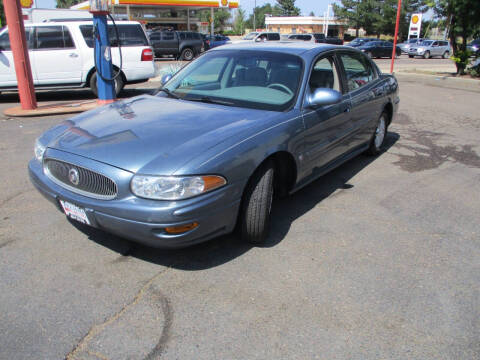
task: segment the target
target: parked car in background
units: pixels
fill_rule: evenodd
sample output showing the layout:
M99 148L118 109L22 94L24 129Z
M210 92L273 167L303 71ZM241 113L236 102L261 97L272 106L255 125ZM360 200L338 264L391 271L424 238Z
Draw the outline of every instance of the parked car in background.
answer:
M197 32L187 31L172 31L168 30L166 31L155 31L150 34L150 41L154 51L155 57L159 57L167 55L186 61L190 61L200 54L204 51L204 42L201 34Z
M388 126L395 118L399 102L397 81L393 75L381 73L376 64L358 50L344 47L295 42L227 45L214 48L184 67L159 89L158 94L133 97L79 115L61 123L41 135L35 143L35 155L29 164L30 178L35 187L62 212L74 220L155 247L182 247L211 239L238 229L244 241L254 244L264 244L269 234L272 199L295 192L327 172L362 153L379 154L385 146Z
M341 45L343 44L343 40L335 37L328 37L326 38L324 34L318 33L314 33L312 34L289 34L287 38L287 40L299 41L306 41L316 43L325 43L332 44Z
M93 93L97 95L97 74L94 63L93 34L93 26L91 21L59 21L57 22L25 23L25 31L34 85L36 89L90 87ZM111 53L114 70L121 73L115 79L115 90L118 96L125 84L132 83L144 82L155 75L155 68L153 60L153 53L143 28L140 23L131 21L116 21L122 52L122 65L120 61L117 36L112 24L107 25L112 48ZM17 82L13 59L7 27L0 31L0 91L17 90Z
M467 45L467 49L471 51L475 56L480 56L480 39L475 39Z
M399 46L402 52L408 54L408 52L411 46L414 46L420 43L426 39L420 38L413 38L401 43L396 45Z
M393 51L393 43L386 41L369 41L363 45L356 48L365 53L368 57L373 58L379 58L386 57L391 58ZM396 57L401 55L401 50L397 45L395 53Z
M204 38L204 42L205 50L208 50L215 47L231 43L231 41L229 37L223 35L217 34L215 35L205 35Z
M313 33L312 35L314 36L316 44L317 43L325 43L337 45L343 45L343 40L337 37L325 37L325 34L321 33Z
M248 34L240 40L235 41L232 43L253 42L257 42L276 41L280 41L281 38L279 33L277 32L251 32Z
M423 40L422 42L414 46L410 47L408 54L409 58L412 58L416 56L421 56L426 59L431 58L435 56L439 56L445 58L449 58L450 54L450 46L448 41L436 40Z
M376 38L357 38L348 43L347 46L354 47L358 47L363 45L371 41L378 41L378 39Z

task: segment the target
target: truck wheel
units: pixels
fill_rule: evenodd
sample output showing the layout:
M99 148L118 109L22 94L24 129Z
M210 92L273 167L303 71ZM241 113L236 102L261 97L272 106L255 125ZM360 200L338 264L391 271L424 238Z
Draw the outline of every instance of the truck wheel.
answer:
M193 60L194 56L194 53L192 49L190 48L184 48L181 54L181 60L189 61Z
M122 90L124 86L122 75L120 75L115 78L115 95L118 96ZM91 76L90 81L90 86L91 90L96 97L98 97L97 80L97 74L96 72Z
M241 239L252 244L260 244L266 241L269 231L271 206L273 198L273 188L274 168L272 162L269 161L256 170L246 187L241 208L240 223Z

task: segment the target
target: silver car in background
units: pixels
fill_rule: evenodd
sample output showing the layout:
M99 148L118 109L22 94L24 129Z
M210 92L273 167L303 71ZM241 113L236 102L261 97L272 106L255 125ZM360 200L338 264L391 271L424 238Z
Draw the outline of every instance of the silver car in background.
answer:
M438 40L425 40L421 42L421 43L409 48L408 55L410 59L416 56L421 56L426 59L431 57L438 56L445 58L449 58L451 52L450 47L448 41Z
M402 53L404 53L408 54L409 49L412 47L414 47L419 44L425 39L422 38L411 38L404 42L396 45L401 49Z

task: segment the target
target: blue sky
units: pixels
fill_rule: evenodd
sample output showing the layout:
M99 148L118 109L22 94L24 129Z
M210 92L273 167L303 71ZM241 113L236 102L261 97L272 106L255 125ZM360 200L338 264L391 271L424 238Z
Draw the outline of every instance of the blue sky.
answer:
M327 5L334 2L334 0L296 0L296 6L300 8L302 12L302 15L308 15L310 11L314 11L315 15L323 15L323 12L327 10ZM55 0L36 0L37 7L42 8L53 8L57 5ZM249 15L252 11L254 6L255 0L240 0L240 6L247 11ZM273 5L277 2L274 0L257 0L257 6L260 6L264 4L269 2Z

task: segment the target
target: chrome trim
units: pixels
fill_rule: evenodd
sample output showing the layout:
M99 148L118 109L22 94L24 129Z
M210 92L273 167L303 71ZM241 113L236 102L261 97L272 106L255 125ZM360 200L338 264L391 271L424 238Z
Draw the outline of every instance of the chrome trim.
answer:
M67 162L63 160L52 157L43 158L42 167L46 176L53 182L59 186L64 188L74 193L82 195L88 197L101 200L111 200L116 198L118 194L118 187L115 181L109 177L96 171L80 166ZM85 191L71 186L57 179L50 171L46 163L48 160L52 160L65 163L74 167L81 168L109 179L114 184L115 188L115 195L101 195Z

